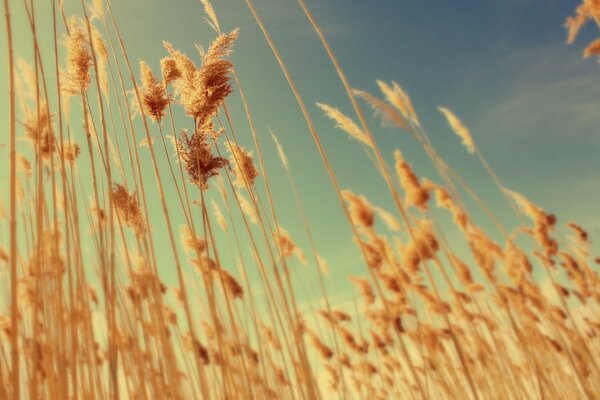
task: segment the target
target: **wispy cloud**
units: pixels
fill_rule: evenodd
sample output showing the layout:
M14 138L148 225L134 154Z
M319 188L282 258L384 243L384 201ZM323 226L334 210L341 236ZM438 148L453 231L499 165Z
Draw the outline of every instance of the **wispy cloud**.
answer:
M480 132L500 133L508 138L512 135L562 135L577 136L578 140L588 140L596 145L600 145L600 88L597 84L600 71L592 62L578 59L572 60L573 52L560 48L531 49L513 54L511 63L517 62L522 68L502 90L495 105L482 115L477 124Z

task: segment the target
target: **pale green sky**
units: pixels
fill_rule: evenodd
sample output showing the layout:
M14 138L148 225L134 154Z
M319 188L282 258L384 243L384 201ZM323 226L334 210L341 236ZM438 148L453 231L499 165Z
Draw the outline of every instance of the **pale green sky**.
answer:
M435 108L440 105L449 107L470 127L476 143L503 182L558 216L560 221L577 220L595 236L600 235L600 91L598 62L582 59L582 49L599 31L590 25L572 47L565 44L564 20L572 12L576 2L538 0L432 1L390 0L358 1L340 0L306 1L321 25L353 86L376 93L375 79L395 80L409 92L424 126L436 148L502 219L515 220L476 160L467 154ZM242 28L232 56L245 88L258 132L267 154L266 161L281 222L308 252L291 193L268 133L268 127L278 135L287 152L320 251L330 264L334 279L329 280L333 292L346 285L340 278L350 273L362 273L350 233L303 118L271 52L243 0L213 1L223 29ZM375 204L392 211L392 202L382 181L359 146L339 132L319 111L314 102L328 103L351 115L351 108L336 73L298 5L292 0L255 0L256 6L300 89L343 187L365 195ZM195 0L159 1L114 1L115 10L132 62L144 58L154 69L165 54L161 40L167 40L197 60L194 44L208 45L215 35L203 20L202 6ZM416 143L402 131L384 128L368 113L378 142L390 160L393 148L400 147L419 175L438 180L432 166ZM13 2L17 54L31 60L31 39L20 2ZM40 2L37 16L44 57L51 61L51 21L47 2ZM230 97L238 136L243 144L252 148L249 130L236 93ZM160 260L171 260L157 197L152 203L156 235L164 245L159 248ZM0 63L0 122L7 133L7 65ZM7 197L7 169L0 168L0 184L3 200ZM67 12L80 14L79 1L65 0ZM147 182L153 183L149 157L145 158ZM1 54L6 55L5 29L2 24ZM80 126L73 125L77 139L84 145ZM0 147L0 160L8 160L7 147ZM178 128L191 126L179 113ZM177 207L172 187L169 202ZM0 143L7 144L7 134L1 135ZM137 120L138 138L143 133ZM175 216L177 227L183 220Z

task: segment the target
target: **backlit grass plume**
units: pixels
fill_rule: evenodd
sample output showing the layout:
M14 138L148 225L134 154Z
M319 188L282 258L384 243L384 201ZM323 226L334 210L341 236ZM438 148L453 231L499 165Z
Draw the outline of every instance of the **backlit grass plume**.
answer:
M87 35L85 34L83 23L73 16L68 22L69 33L66 38L67 56L66 82L64 87L65 91L71 94L80 94L86 91L91 81L90 69L92 66L92 57Z
M219 174L220 170L229 165L229 161L225 158L214 155L211 149L207 135L197 132L190 136L186 131L182 131L177 141L177 149L185 165L185 167L191 181L201 189L207 188L209 178Z
M442 107L438 107L438 110L445 116L447 121L449 125L457 136L461 139L463 144L469 153L475 153L475 146L469 130L462 122L453 112L446 108Z
M158 122L164 117L166 109L170 101L170 100L166 92L166 87L164 83L156 79L151 69L144 61L140 61L140 73L142 85L141 88L141 94L145 113ZM171 71L168 77L172 79L173 75Z
M227 58L238 35L237 29L228 34L221 34L205 52L201 52L201 66L197 67L189 58L179 51L174 49L169 43L165 43L166 48L175 62L180 75L174 82L175 94L185 109L187 114L195 118L200 126L208 119L214 116L226 97L233 91L229 78L229 73L233 65Z

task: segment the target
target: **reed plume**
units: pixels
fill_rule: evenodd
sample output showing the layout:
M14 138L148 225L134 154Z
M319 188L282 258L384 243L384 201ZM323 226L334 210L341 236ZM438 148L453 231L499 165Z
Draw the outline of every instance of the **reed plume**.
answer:
M168 97L164 83L156 79L148 65L144 61L140 61L141 91L144 111L153 119L159 123L165 115L165 111L170 101L169 97Z
M446 118L448 123L457 136L461 139L463 144L469 153L475 153L475 146L469 130L462 122L453 112L446 108L442 107L438 107L438 109Z

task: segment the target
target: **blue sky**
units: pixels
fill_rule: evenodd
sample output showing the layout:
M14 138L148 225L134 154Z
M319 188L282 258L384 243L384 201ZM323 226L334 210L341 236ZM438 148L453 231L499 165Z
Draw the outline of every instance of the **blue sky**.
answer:
M507 207L475 158L467 154L436 109L440 104L453 110L471 129L475 142L506 186L524 194L549 211L557 213L560 221L578 220L596 236L600 235L600 106L599 63L581 58L584 46L599 33L597 27L589 25L572 46L565 45L564 21L578 2L553 0L411 1L307 0L307 4L322 26L353 87L376 93L375 79L395 80L408 91L428 134L440 153L481 195L501 217L512 218ZM320 250L334 269L345 273L357 263L351 236L300 112L276 62L243 0L213 1L223 29L241 28L240 38L232 55L250 103L257 129L267 152L266 160L283 224L303 245L302 232L290 192L268 134L269 127L280 137L290 159ZM295 0L255 0L255 4L300 89L309 108L343 187L366 195L373 203L392 210L392 203L382 181L358 145L345 137L315 106L316 102L328 103L351 115L351 108L336 73ZM195 57L194 44L208 45L215 35L203 20L203 12L198 0L114 1L115 12L132 60L144 59L155 69L165 53L161 43L165 39ZM371 117L377 141L390 159L393 148L400 147L419 175L437 178L433 168L420 148L402 131L384 128ZM237 95L231 101L241 142L251 148L251 137ZM30 38L24 25L17 34L17 51L30 55ZM0 98L0 121L6 121L6 95ZM64 0L68 11L79 13L79 1ZM6 65L1 63L2 91L7 92ZM40 20L40 30L49 29L47 18ZM15 6L14 15L23 16L20 4ZM6 148L0 148L1 158L8 156ZM6 41L2 31L2 55ZM0 182L7 188L4 172ZM166 245L164 258L170 255ZM180 118L181 126L189 123Z
M577 2L529 0L483 1L306 1L327 36L353 86L376 93L375 79L395 80L408 91L430 137L442 155L474 187L497 214L511 222L510 211L477 162L465 152L436 109L440 104L451 108L471 129L476 143L506 186L526 195L550 212L558 213L559 221L578 220L596 235L600 234L599 206L600 202L600 94L598 62L582 59L582 49L598 33L595 25L585 28L575 45L566 46L564 22ZM213 3L224 30L239 26L242 32L233 56L249 99L259 133L269 149L267 126L279 135L287 151L320 248L336 272L343 276L358 266L358 255L350 241L350 234L304 122L276 62L243 1L227 0ZM321 115L314 102L323 102L339 107L349 115L353 114L337 75L298 5L293 1L255 1L256 6L308 104L343 187L364 194L375 204L394 209L381 177L373 170L359 146L332 127L332 123ZM127 27L127 40L134 40L144 30L144 45L139 47L142 56L156 51L162 38L192 52L192 41L206 44L211 35L202 22L202 11L194 1L175 4L156 2L149 20L142 19ZM371 118L378 142L390 157L392 148L400 147L420 175L436 178L436 174L420 148L402 130L380 129L378 120ZM296 218L283 174L278 173L275 153L266 154L284 226L302 243L302 230ZM247 129L241 113L237 129ZM179 27L173 29L172 18L176 14ZM143 28L149 26L158 28L151 33ZM250 146L248 134L243 141Z

